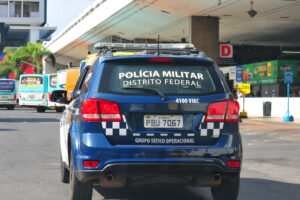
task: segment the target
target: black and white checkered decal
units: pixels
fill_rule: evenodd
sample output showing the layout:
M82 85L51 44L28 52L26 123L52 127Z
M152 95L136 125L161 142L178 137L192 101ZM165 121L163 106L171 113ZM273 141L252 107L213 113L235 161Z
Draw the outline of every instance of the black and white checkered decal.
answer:
M102 122L102 128L104 129L106 137L107 136L127 136L129 133L129 131L125 116L123 115L122 114L123 122Z
M123 114L122 116L123 120L122 122L101 122L103 128L106 136L131 136L136 137L143 136L152 137L156 136L167 137L173 136L176 137L194 137L198 134L192 133L176 133L172 134L164 133L146 133L148 134L132 133L129 129L127 123L126 118ZM224 126L224 122L205 122L205 116L203 116L201 122L199 126L199 129L200 137L208 137L217 138L219 137Z
M205 114L202 118L202 120L199 127L200 135L201 136L205 137L209 136L210 137L217 138L219 137L224 126L224 122L205 122Z

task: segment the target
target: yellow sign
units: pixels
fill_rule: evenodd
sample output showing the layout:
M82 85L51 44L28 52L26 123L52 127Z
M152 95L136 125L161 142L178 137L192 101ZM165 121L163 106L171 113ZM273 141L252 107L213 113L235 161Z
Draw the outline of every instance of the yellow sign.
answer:
M267 66L267 75L268 77L272 76L272 71L271 73L272 69L272 63L268 63Z
M90 54L92 55L88 55L86 58L86 66L92 66L95 62L99 56L97 55L99 54Z
M244 94L249 94L250 92L250 84L239 84L238 87L239 91Z

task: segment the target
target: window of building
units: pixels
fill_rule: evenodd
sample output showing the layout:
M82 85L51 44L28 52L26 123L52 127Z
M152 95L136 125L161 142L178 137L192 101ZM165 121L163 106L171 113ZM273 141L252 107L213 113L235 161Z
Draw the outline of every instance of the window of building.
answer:
M31 12L39 12L39 2L32 2L31 5Z
M30 3L28 2L24 2L23 5L23 17L30 17Z
M39 2L24 2L23 5L23 16L26 17L38 17L39 15Z
M8 15L8 2L0 2L0 17L7 17Z
M21 17L21 1L17 1L16 3L15 1L15 9L14 13L15 13L14 17Z

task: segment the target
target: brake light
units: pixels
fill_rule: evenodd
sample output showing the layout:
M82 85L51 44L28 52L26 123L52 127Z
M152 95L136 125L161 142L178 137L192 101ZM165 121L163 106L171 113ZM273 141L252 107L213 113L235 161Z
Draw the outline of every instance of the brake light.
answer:
M174 63L174 60L172 58L160 57L152 57L150 58L149 58L148 62L153 62L168 63Z
M51 93L48 93L48 99L50 102L51 98Z
M229 100L228 102L228 106L226 118L226 121L238 121L239 119L239 111L240 107L238 102L234 100Z
M235 122L239 120L239 104L237 101L233 100L228 100L230 101L224 101L210 104L208 110L206 118L206 119L207 122L214 121L214 122L221 121L219 122L224 121L225 118L227 122L228 121ZM226 112L226 110L227 111L227 115ZM225 116L226 113L226 117Z
M117 103L105 100L91 98L84 101L81 106L81 115L83 120L86 121L122 121L122 118L120 112L119 107Z
M227 164L230 168L239 168L240 166L240 161L228 161Z
M16 100L16 95L14 95L14 100Z
M83 161L83 166L86 167L97 167L100 162L99 161L95 161L85 160L87 161Z
M206 121L224 121L226 110L227 105L227 101L223 101L221 102L213 103L209 105L208 112L207 111Z

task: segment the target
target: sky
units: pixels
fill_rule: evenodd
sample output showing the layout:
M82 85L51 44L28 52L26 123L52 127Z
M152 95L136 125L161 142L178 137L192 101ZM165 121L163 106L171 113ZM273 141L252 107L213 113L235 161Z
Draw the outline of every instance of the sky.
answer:
M47 25L51 27L57 27L57 29L52 35L52 37L56 35L60 32L77 16L84 10L92 4L95 0L47 0Z

